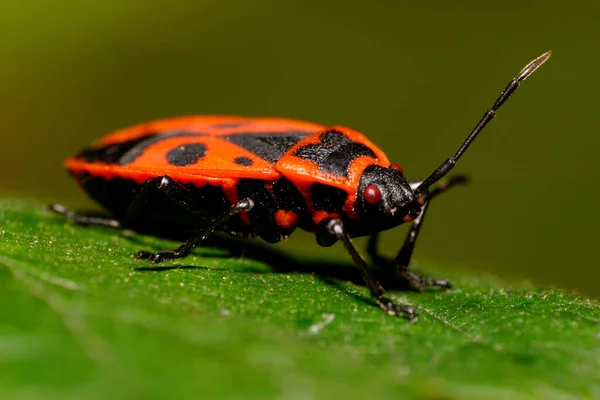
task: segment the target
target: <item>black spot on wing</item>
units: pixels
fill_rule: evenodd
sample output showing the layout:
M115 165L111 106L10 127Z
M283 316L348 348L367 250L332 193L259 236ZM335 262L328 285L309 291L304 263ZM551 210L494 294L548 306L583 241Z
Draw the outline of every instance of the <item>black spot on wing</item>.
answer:
M243 156L241 157L237 157L234 159L234 163L238 165L245 166L247 167L252 165L254 161L247 157L243 157Z
M201 143L192 143L188 144L182 145L169 150L166 156L166 159L169 164L176 166L185 166L197 163L199 159L203 157L206 153L206 146Z
M152 138L142 142L137 146L133 148L122 157L119 164L126 164L134 162L144 151L153 145L161 141L173 138L182 137L189 137L206 136L206 134L189 132L183 131L171 131L173 132L168 132L157 135Z
M179 137L186 137L205 136L206 134L183 131L173 131L164 133L150 133L141 137L105 146L93 148L86 148L74 157L89 162L100 162L108 164L114 164L125 165L133 162L149 147L161 141L172 138Z
M351 163L356 159L362 156L376 157L375 153L367 146L358 142L353 142L341 133L336 131L330 131L321 135L319 144L310 144L302 147L297 150L294 155L316 163L321 171L333 174L339 176L348 176Z
M272 163L276 163L287 151L302 139L312 134L314 132L298 131L291 131L283 133L236 133L222 136L222 138L247 150L252 152L258 156Z

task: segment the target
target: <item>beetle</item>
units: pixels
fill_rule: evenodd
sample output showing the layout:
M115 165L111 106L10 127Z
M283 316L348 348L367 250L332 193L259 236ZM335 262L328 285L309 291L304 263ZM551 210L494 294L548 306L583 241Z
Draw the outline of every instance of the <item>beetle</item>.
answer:
M48 207L80 225L94 225L159 234L174 232L187 236L187 240L174 251L156 253L141 251L135 256L156 263L186 257L210 235L218 231L237 236L248 237L257 236L272 244L286 238L298 227L315 233L318 245L330 246L340 240L360 271L371 294L380 308L389 314L415 318L416 310L408 305L397 304L387 298L371 267L360 254L352 242L353 237L370 236L367 252L376 263L394 268L396 275L418 291L428 287L451 288L448 280L423 278L407 268L430 201L449 188L466 181L465 176L459 175L440 183L499 109L525 79L547 61L551 53L547 52L530 62L504 89L491 108L487 110L455 154L444 162L422 181L408 181L399 166L390 162L385 154L360 132L341 126L328 127L313 123L281 118L249 118L229 116L193 116L154 121L117 131L104 137L65 162L65 167L91 197L112 214L111 218L77 214L57 203ZM413 223L396 258L391 261L377 254L377 233L409 222Z

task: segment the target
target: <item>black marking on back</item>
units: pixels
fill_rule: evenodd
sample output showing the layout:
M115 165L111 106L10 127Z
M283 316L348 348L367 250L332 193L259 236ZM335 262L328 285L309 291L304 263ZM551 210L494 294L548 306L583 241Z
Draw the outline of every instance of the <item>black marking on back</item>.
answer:
M149 147L161 141L176 137L187 137L206 136L206 134L200 133L195 133L184 131L174 131L163 133L150 133L141 137L122 142L117 143L95 148L85 148L74 157L89 162L102 162L108 164L112 164L125 165L133 162Z
M292 147L302 139L312 134L314 132L298 131L290 131L283 133L236 133L222 136L222 138L247 150L252 152L258 156L274 164Z
M347 192L341 189L319 183L315 183L311 185L311 193L315 210L322 210L331 213L333 212L340 213L348 196Z
M316 163L321 171L333 174L339 176L348 176L350 165L356 158L363 156L368 156L376 158L375 154L370 148L363 144L358 142L353 142L341 133L336 131L324 132L320 137L320 143L316 144L310 144L302 147L297 150L294 155Z
M339 132L334 130L331 130L324 133L320 136L320 140L323 145L330 146L339 146L351 143L351 140Z
M166 155L166 159L168 163L174 166L179 166L181 167L197 163L199 159L205 156L207 148L203 143L190 143L178 146L168 151Z
M109 164L119 164L122 157L128 152L146 140L151 140L158 135L155 133L150 133L150 134L124 142L115 143L110 145L94 148L85 148L76 155L75 158L82 159L88 162L101 162Z
M243 157L237 157L234 159L234 163L238 165L245 166L247 167L252 165L253 164L253 160L247 157Z

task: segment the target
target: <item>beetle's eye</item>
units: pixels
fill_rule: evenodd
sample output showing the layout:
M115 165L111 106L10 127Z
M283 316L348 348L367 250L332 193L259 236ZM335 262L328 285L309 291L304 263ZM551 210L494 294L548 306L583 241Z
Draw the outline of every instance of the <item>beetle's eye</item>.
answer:
M390 167L391 168L401 173L402 175L403 171L402 169L399 165L395 164L391 164Z
M368 185L365 189L363 195L365 201L370 204L376 204L380 201L381 197L381 193L378 187L374 185Z

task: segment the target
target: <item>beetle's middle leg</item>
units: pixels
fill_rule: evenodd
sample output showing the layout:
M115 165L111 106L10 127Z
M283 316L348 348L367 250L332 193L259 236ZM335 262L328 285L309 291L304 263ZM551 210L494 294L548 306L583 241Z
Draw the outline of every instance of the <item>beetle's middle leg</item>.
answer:
M172 251L155 253L143 251L137 253L137 258L143 259L147 259L155 263L177 259L186 257L201 243L218 228L226 224L229 220L243 211L249 211L256 205L251 198L247 198L240 201L227 210L226 212L215 218L206 226L187 240L183 245Z

